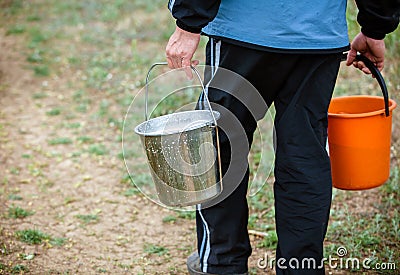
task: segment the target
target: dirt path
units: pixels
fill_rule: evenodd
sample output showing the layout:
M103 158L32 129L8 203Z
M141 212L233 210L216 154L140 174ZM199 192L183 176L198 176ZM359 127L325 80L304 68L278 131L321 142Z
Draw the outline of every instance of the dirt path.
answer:
M72 133L58 126L62 122L62 118L49 116L47 112L56 106L63 106L63 111L74 107L70 100L74 91L66 88L65 81L57 78L44 80L33 76L22 56L22 42L15 37L2 35L0 39L1 43L0 68L1 83L0 98L0 132L1 144L0 167L1 183L0 211L3 215L0 226L0 233L2 249L2 262L10 268L20 265L25 267L29 274L96 274L100 273L115 274L186 274L185 259L195 248L195 220L179 217L179 213L165 209L140 196L124 196L125 186L120 182L124 165L122 160L114 156L95 156L85 153L76 158L72 153L85 145L73 141L69 144L50 145L48 141L55 137L73 137ZM16 230L37 229L56 238L66 239L62 246L55 246L48 242L36 245L29 245L18 240L15 235ZM82 115L73 121L93 122L92 126L84 125L78 132L87 136L93 136L100 141L115 134L114 129L104 129L100 122L94 123L89 116ZM34 212L35 214L19 220L7 218L7 209L12 206L17 206ZM251 261L254 267L257 260L264 255L264 250L255 248ZM82 221L78 216L95 217L93 221ZM261 239L253 236L253 242ZM31 260L23 259L30 255Z
M94 156L84 152L78 159L72 155L75 150L85 146L74 141L52 146L48 142L54 137L67 137L72 136L71 132L56 126L63 122L62 118L49 116L47 112L55 106L62 106L64 111L73 107L70 101L73 91L64 88L65 82L59 79L43 80L33 76L31 71L24 69L26 63L21 55L21 41L11 36L1 35L0 40L1 53L0 58L0 126L1 150L0 161L1 189L0 212L5 216L9 207L13 205L34 211L34 215L18 220L2 218L0 228L3 248L2 255L2 262L12 266L18 263L22 264L30 270L30 274L56 273L63 274L92 274L97 273L122 274L126 272L133 274L181 274L185 271L183 259L192 251L194 242L194 221L178 219L172 223L163 222L163 218L177 214L160 207L139 196L124 196L121 182L123 162L114 156ZM27 229L37 229L56 238L65 238L65 243L58 247L47 243L40 245L27 245L17 240L13 232ZM112 128L106 129L99 123L80 127L79 132L105 142L104 136L114 136L115 132ZM16 257L19 255L33 255L34 260L29 261ZM95 220L87 222L76 217L91 217ZM83 115L77 121L92 121ZM16 196L19 200L10 200L5 196ZM39 100L35 99L40 97L40 93L46 93L46 97Z

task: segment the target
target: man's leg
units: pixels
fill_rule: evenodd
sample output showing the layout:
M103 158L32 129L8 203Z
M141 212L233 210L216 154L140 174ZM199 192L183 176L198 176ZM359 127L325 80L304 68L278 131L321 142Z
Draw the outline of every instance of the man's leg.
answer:
M225 199L210 207L202 207L197 213L197 223L198 251L203 272L222 274L239 274L247 271L247 263L251 250L247 229L248 211L246 197L249 174L247 161L248 153L256 126L256 120L263 118L267 108L285 85L292 72L292 68L297 64L297 57L245 48L235 45L222 42L222 46L217 44L209 43L207 47L207 64L213 65L215 60L219 66L209 86L208 94L214 110L220 111L222 117L218 122L220 129L220 142L224 191L216 200ZM227 74L226 70L233 72ZM229 193L234 189L233 194Z
M230 89L240 89L242 79L234 74L225 74L221 68L233 69L240 65L240 60L237 60L237 52L240 48L219 42L215 43L212 39L207 46L207 64L213 66L217 71L208 89L208 95L214 110L221 112L221 118L218 122L222 169L224 189L223 194L227 198L211 206L203 205L198 207L196 214L198 245L198 251L200 258L200 265L203 272L214 274L242 274L247 272L247 262L251 252L251 247L247 231L248 209L246 197L249 174L248 170L247 157L256 125L256 121L242 103L230 93ZM237 146L232 147L233 143Z
M278 236L278 242L276 259L277 274L324 274L324 269L320 267L323 256L323 241L326 233L331 201L331 174L329 157L326 152L327 122L327 111L336 79L340 62L339 55L303 55L299 60L290 79L274 101L276 109L276 136L277 144L276 153L274 194L275 198L276 227Z

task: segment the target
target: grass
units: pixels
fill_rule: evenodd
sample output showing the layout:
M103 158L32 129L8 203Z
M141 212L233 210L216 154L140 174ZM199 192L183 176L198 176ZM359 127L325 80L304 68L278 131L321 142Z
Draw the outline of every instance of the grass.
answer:
M11 271L13 275L14 274L24 274L25 272L29 272L29 267L28 269L25 265L19 264L18 264L14 266Z
M143 248L143 251L148 254L154 254L158 256L168 255L168 249L162 246L152 244L148 243L146 243Z
M33 70L36 76L40 76L45 77L43 76L48 76L50 75L50 71L48 66L46 65L38 65L33 67Z
M46 115L51 116L57 116L61 114L61 109L59 108L54 108L46 112Z
M78 138L77 136L77 141L80 143L93 143L94 139L92 137L86 136L79 136ZM79 126L80 128L80 125Z
M18 206L13 206L15 205L11 206L10 206L8 210L8 217L10 218L19 219L27 217L32 215L35 213L32 211L26 210Z
M80 220L85 224L94 223L99 221L99 216L96 214L79 214L75 216L75 217Z
M53 238L50 240L50 244L54 246L58 246L59 247L64 245L67 240L66 238Z
M177 219L175 216L169 215L165 217L162 219L162 222L167 223L174 223L178 220Z
M352 195L342 191L336 191L339 193L334 199L342 204L343 209L339 208L331 214L331 223L328 229L327 240L326 255L334 255L339 244L345 246L351 256L360 258L365 257L373 257L376 262L395 262L397 266L400 264L400 233L399 229L400 219L398 208L394 206L400 204L399 179L399 168L393 168L391 176L387 183L379 188L379 195L383 198L381 203L375 206L375 213L368 212L352 213L351 209L343 202L347 197Z
M12 26L6 31L6 35L10 35L21 34L25 32L26 31L26 27L22 25L14 25L16 26Z
M58 137L56 138L50 139L48 142L49 145L62 145L71 144L73 142L71 138L65 137Z
M23 200L23 197L19 195L11 193L11 194L8 195L8 199L10 200L17 201Z
M51 236L42 232L42 231L35 229L28 229L24 230L20 230L16 231L16 237L21 241L30 244L40 244L51 239Z
M88 149L88 152L93 155L100 156L108 154L108 150L105 146L104 144L91 144Z
M140 194L140 191L136 188L129 188L127 189L122 193L124 196L129 197Z

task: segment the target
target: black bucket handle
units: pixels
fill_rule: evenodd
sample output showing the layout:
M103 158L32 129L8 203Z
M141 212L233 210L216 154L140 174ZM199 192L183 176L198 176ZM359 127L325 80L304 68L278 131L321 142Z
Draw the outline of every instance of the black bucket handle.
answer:
M359 54L357 54L355 58L356 61L362 61L365 65L371 72L378 82L382 92L384 98L385 110L385 114L387 118L389 115L389 99L387 87L384 79L378 68L376 67L372 61L363 55ZM342 57L342 61L348 60L347 59L347 57L348 53L343 53Z

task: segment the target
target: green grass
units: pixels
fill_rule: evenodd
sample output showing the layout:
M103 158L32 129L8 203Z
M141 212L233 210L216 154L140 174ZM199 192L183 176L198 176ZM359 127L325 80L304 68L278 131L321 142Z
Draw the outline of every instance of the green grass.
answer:
M85 224L94 223L99 221L99 216L96 214L85 214L87 215L81 214L79 214L75 216L76 218L80 220Z
M49 145L62 145L71 144L73 142L71 138L65 137L58 137L56 138L50 139L48 142Z
M25 272L29 272L29 268L24 265L20 264L18 264L14 266L11 271L13 275L14 274L25 274Z
M46 112L46 115L51 116L57 116L61 114L61 109L59 108L54 108Z
M80 143L93 143L94 141L95 140L91 137L87 136L79 136L78 138L77 136L77 141Z
M21 34L25 32L26 31L26 27L22 25L14 25L16 26L12 26L6 31L6 35Z
M170 215L167 216L162 219L163 224L164 223L175 223L177 220L178 219L174 216Z
M91 144L88 149L88 152L93 155L100 156L108 154L108 150L105 146L104 144Z
M196 217L196 212L194 211L182 211L178 213L178 218L190 220L194 220Z
M11 200L18 201L23 200L22 196L15 194L12 193L8 195L8 199Z
M262 241L258 243L257 247L262 248L273 250L275 249L278 241L278 238L275 230L270 230L272 231L263 232L267 234L268 235L264 237Z
M63 246L67 240L66 238L53 238L50 240L50 244L54 246Z
M43 55L43 51L36 49L32 52L32 53L28 55L27 60L28 62L35 63L40 63L44 61Z
M154 254L158 256L160 256L168 254L168 249L162 246L152 244L148 243L146 243L143 248L143 251L148 254Z
M1 12L6 16L14 15L21 11L23 7L23 0L15 0L11 1L5 1L1 6L2 10Z
M15 236L21 241L30 244L40 244L43 242L51 239L51 236L42 232L42 231L35 229L28 229L26 230L22 230L16 231Z
M34 93L32 96L33 99L42 99L47 97L48 95L46 93L40 92L38 93Z
M400 220L400 215L397 207L400 203L399 180L399 168L395 167L392 171L392 175L388 182L379 188L379 194L382 198L382 202L376 205L375 212L371 213L367 212L352 213L352 211L345 203L346 197L351 196L347 191L336 191L336 195L334 202L341 203L342 207L331 213L331 222L328 228L327 238L327 244L325 248L325 255L336 255L336 250L340 245L345 246L350 256L359 258L368 257L372 257L375 262L395 262L399 267L400 249L400 232L399 228Z
M127 189L122 193L124 196L129 197L140 194L140 191L136 188L129 188Z
M40 76L44 77L45 76L49 76L50 74L50 70L48 66L46 65L36 65L38 66L34 66L33 69L34 73L36 76Z
M36 14L31 14L33 15L28 15L26 19L26 21L30 22L34 22L42 20L41 19L41 18L40 16Z
M11 206L10 206L8 210L8 217L10 218L19 219L27 217L32 215L35 213L32 211L26 210L18 206L13 206L15 205Z

